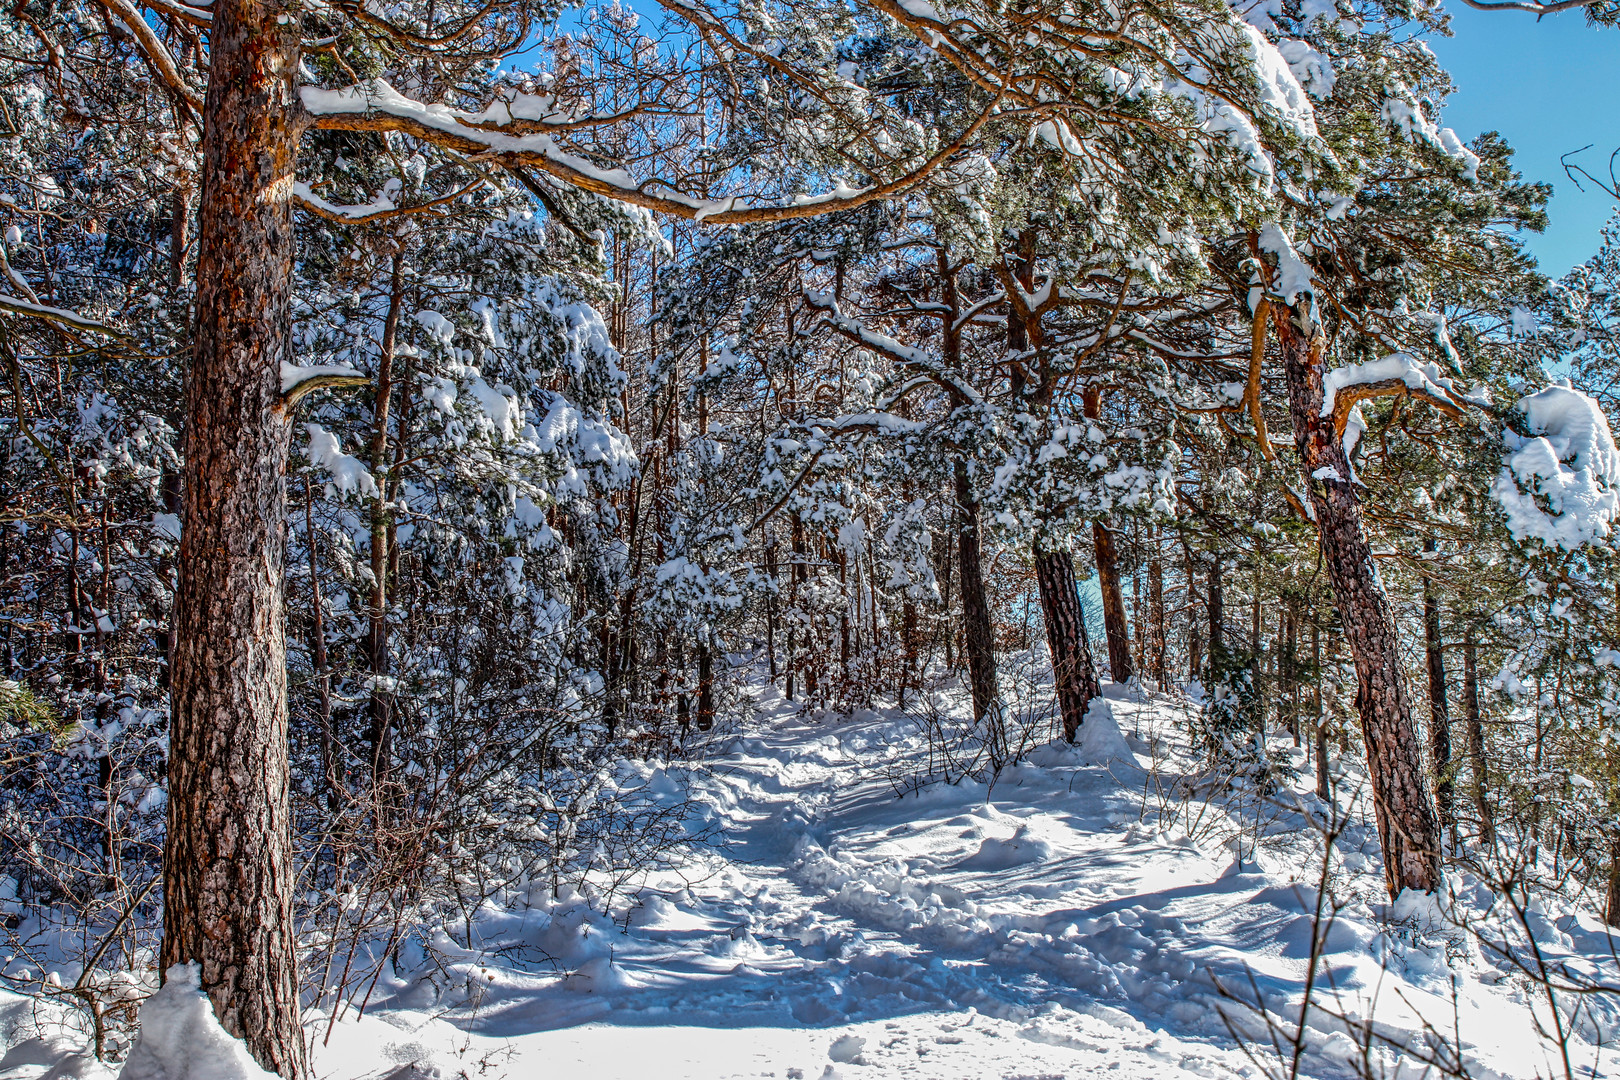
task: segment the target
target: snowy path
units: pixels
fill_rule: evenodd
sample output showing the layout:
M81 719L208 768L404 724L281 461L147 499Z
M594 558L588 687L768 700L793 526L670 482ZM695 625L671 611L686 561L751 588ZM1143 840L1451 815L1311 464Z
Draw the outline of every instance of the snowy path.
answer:
M1315 881L1314 836L1299 820L1272 823L1282 840L1240 864L1219 840L1237 829L1213 806L1171 831L1143 823L1142 770L1123 763L1097 768L1070 747L1044 747L994 786L940 785L897 799L889 765L914 748L910 722L870 712L814 724L770 700L754 725L699 774L699 795L717 814L724 842L691 886L664 880L622 928L578 903L554 903L539 890L528 910L487 913L480 930L501 957L461 967L483 988L478 1004L437 1012L421 980L400 979L362 1022L345 1021L316 1057L318 1074L346 1080L414 1061L426 1074L600 1078L836 1077L1024 1080L1101 1075L1155 1079L1257 1073L1222 1021L1214 978L1238 987L1250 972L1286 1018L1296 1016L1312 936L1307 896L1292 880ZM1348 909L1329 939L1324 966L1357 1009L1381 983L1380 1014L1397 1031L1416 1031L1407 1006L1451 1022L1447 945L1389 935ZM1479 1076L1544 1074L1547 1064L1529 1040L1528 1011L1479 960L1450 949L1465 986L1457 1007ZM1316 1031L1306 1075L1349 1075L1346 1035ZM1124 727L1172 723L1171 710L1114 703ZM1371 830L1354 825L1340 845L1351 865L1373 850ZM1393 956L1394 977L1381 971L1378 956Z

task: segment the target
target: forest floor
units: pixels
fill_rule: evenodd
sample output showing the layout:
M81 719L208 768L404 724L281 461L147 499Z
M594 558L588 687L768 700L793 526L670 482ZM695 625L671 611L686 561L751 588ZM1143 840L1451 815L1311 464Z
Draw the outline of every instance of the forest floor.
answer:
M381 979L362 1018L312 1019L316 1077L535 1077L562 1080L777 1078L781 1080L1055 1080L1290 1075L1292 1046L1272 1047L1264 1017L1288 1033L1298 1021L1314 940L1321 955L1297 1076L1419 1076L1416 1060L1388 1044L1462 1046L1467 1075L1481 1078L1613 1075L1604 1045L1620 1027L1620 1012L1608 998L1587 998L1570 1040L1570 1072L1546 1037L1545 996L1488 946L1487 916L1503 907L1466 875L1451 875L1452 909L1478 918L1473 932L1422 903L1385 904L1376 840L1353 769L1339 774L1335 802L1317 800L1302 755L1278 738L1306 776L1269 798L1194 782L1185 698L1153 694L1135 702L1113 686L1107 711L1095 708L1082 746L1040 745L990 786L968 780L917 785L930 749L914 709L808 716L771 689L757 689L752 720L679 775L645 765L642 779L671 798L690 797L716 838L630 894L554 897L549 886L472 913L456 934L405 951ZM1525 917L1547 959L1620 985L1607 934L1591 915L1539 904ZM0 1004L1 1078L112 1075L61 1061L62 1040L17 1041L23 1000ZM1328 891L1342 905L1329 925L1314 915L1327 823L1338 820Z
M486 986L475 1004L433 1012L424 985L401 979L363 1020L342 1022L315 1059L320 1076L347 1079L415 1061L426 1073L607 1080L741 1077L1008 1080L1289 1075L1292 1046L1274 1050L1261 1017L1231 998L1262 999L1274 1023L1295 1030L1314 938L1322 956L1298 1076L1418 1075L1415 1059L1386 1044L1461 1043L1469 1076L1565 1076L1557 1045L1536 1032L1545 997L1487 947L1490 892L1452 874L1452 912L1481 920L1471 933L1424 904L1387 905L1375 832L1354 770L1338 773L1334 805L1318 800L1301 752L1297 786L1268 799L1180 783L1195 760L1186 739L1189 703L1179 695L1128 701L1123 687L1109 687L1111 715L1096 716L1083 746L1043 745L992 784L936 782L902 795L926 769L928 747L914 709L806 716L771 688L756 692L755 718L688 778L717 831L717 845L677 873L653 880L616 922L594 906L537 896L527 910L484 911L477 932L508 959L467 955L461 970ZM1608 934L1590 914L1535 908L1527 915L1546 957L1618 983ZM1570 1045L1575 1075L1609 1075L1610 1059L1597 1050L1618 1027L1613 1003L1590 1001ZM1330 924L1314 916L1327 822L1339 820L1328 890L1343 905ZM1365 1052L1367 1017L1377 1018L1371 1054Z

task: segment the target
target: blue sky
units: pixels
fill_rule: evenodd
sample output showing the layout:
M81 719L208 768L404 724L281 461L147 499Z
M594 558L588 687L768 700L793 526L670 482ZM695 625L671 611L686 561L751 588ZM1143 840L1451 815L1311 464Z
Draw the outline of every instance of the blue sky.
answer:
M1442 120L1466 140L1487 129L1500 131L1517 152L1515 162L1526 178L1553 184L1549 230L1528 240L1544 271L1555 277L1594 253L1600 229L1615 205L1611 197L1590 187L1584 195L1564 176L1559 157L1591 142L1593 148L1578 158L1596 175L1606 176L1608 156L1620 143L1620 29L1591 29L1579 10L1540 19L1522 12L1479 12L1453 0L1448 0L1455 37L1434 39L1432 46L1459 86Z

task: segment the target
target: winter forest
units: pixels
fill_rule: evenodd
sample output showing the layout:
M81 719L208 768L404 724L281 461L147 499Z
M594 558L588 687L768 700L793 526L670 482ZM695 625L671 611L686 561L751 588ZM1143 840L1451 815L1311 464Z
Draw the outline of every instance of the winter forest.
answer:
M567 8L558 0L20 0L0 13L0 1068L4 1080L451 1080L500 1077L887 1080L1592 1078L1620 1066L1620 489L1620 216L1569 274L1541 271L1525 240L1546 225L1550 186L1524 179L1504 138L1442 126L1452 82L1427 43L1449 25L1436 0L663 0ZM1466 0L1507 20L1582 8L1590 34L1615 34L1613 0ZM1619 199L1613 160L1583 176Z

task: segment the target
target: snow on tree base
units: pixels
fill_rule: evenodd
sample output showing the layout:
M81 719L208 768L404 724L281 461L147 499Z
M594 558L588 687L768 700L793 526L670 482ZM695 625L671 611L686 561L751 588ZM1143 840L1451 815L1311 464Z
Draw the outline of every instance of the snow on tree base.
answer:
M226 1032L216 1018L210 999L201 991L198 965L194 963L170 967L163 987L140 1007L140 1034L119 1076L124 1080L277 1080L276 1076L260 1068L243 1043Z

